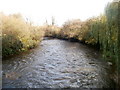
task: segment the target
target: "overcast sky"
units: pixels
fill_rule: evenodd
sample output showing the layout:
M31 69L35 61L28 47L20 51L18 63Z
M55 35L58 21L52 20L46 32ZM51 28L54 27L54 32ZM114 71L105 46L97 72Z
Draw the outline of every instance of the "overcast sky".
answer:
M56 20L57 25L62 25L66 20L77 19L81 19L82 21L93 16L97 16L104 12L104 8L109 1L112 1L110 0L0 0L0 12L4 12L6 14L20 13L25 17L32 21L36 24L38 24L42 25L46 20L47 19L49 24L51 24L51 18L52 16L55 17L55 22Z

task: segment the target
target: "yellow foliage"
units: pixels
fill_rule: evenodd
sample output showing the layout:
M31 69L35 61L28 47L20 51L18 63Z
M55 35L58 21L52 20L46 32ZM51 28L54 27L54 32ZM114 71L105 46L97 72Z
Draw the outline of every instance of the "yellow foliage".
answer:
M18 51L18 52L20 51L24 51L30 48L34 48L39 42L40 40L41 42L43 35L44 37L44 32L42 31L40 27L34 26L33 26L29 23L24 20L20 14L7 15L9 16L0 13L0 16L2 24L2 35L3 33L2 40L3 41L2 44L3 48L2 49L3 56L7 56L15 53Z

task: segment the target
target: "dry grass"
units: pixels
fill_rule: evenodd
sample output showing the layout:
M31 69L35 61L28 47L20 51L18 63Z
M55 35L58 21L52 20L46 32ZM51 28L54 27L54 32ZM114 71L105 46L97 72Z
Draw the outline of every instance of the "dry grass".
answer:
M6 56L17 53L21 51L24 51L35 47L41 40L44 34L44 33L40 28L40 27L33 26L29 23L24 20L20 14L16 14L7 16L1 13L0 16L2 24L2 53L3 57Z

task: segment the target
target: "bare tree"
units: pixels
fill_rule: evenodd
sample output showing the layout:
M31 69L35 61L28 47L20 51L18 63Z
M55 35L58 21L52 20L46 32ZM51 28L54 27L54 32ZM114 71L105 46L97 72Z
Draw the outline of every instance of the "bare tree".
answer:
M52 25L56 24L55 23L55 19L52 15Z

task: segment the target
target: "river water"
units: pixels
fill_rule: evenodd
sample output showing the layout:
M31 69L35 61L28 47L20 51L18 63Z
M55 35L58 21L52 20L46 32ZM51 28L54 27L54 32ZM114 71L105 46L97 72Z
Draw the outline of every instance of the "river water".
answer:
M96 50L82 44L75 42L71 42L63 40L55 39L50 39L46 38L48 39L43 40L38 47L34 49L16 56L3 60L3 68L2 66L3 71L2 86L4 88L104 88L113 87L113 83L109 76L109 67L107 63L101 59L99 57L99 52Z

